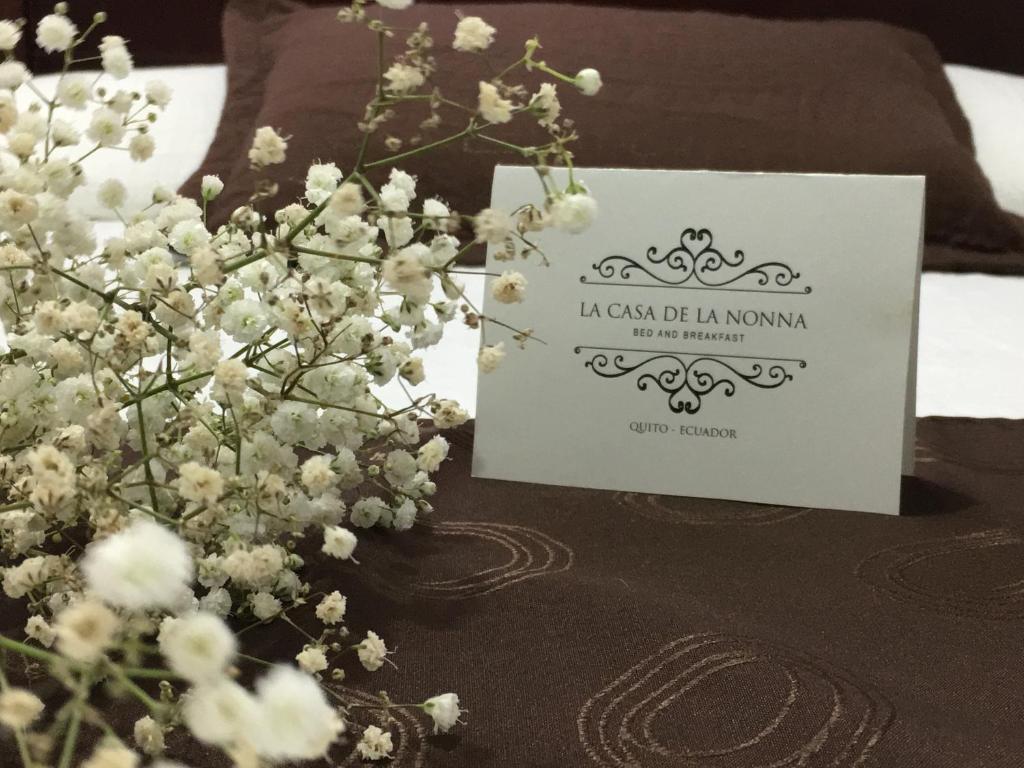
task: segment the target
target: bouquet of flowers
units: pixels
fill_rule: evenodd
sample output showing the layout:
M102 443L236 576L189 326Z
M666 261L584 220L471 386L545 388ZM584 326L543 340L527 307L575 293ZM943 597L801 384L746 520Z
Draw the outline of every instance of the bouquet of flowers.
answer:
M544 258L529 238L545 226L580 232L596 214L596 204L571 173L572 124L561 118L557 86L597 93L601 78L594 69L566 76L538 58L539 41L527 40L522 57L479 85L478 104L454 104L434 84L433 40L425 26L401 33L363 0L356 0L338 19L378 38L377 86L360 125L365 138L343 165L322 162L309 168L304 198L273 212L260 211L265 187L215 231L207 223L206 204L223 190L219 178L205 177L200 201L157 189L145 211L124 211L125 186L115 178L102 183L97 196L124 221L123 235L101 244L67 199L84 182L80 163L93 153L117 148L144 162L156 149L149 129L172 97L166 85L151 81L142 93L116 88L134 66L124 38L101 34L105 13L80 31L61 2L34 29L37 46L63 59L56 92L44 93L14 52L25 29L22 21L0 21L0 314L8 345L0 357L0 552L3 593L26 611L23 636L0 636L0 738L15 746L23 768L135 768L146 756L165 767L165 737L173 728L222 751L239 767L321 758L345 748L373 761L393 753L390 713L399 707L421 712L442 733L459 723L461 703L453 692L404 705L367 692L358 708L342 692L346 664L378 671L392 652L374 630L347 625L344 569L356 565L357 529L408 530L425 513L449 445L442 436L419 437L424 420L443 430L465 423L468 413L454 401L427 395L396 409L381 402L376 389L395 378L416 386L427 375L416 351L438 343L445 324L459 319L482 333L478 364L486 373L499 365L507 350L485 340L488 327L504 323L472 306L459 279L458 258L476 243L496 244L502 258ZM509 211L486 209L466 218L426 193L395 163L457 139L500 144L537 168L542 201ZM368 141L404 104L427 102L432 110L423 131L440 129L448 107L465 119L449 136L406 145L389 137L390 157L368 158ZM243 653L244 630L282 623L296 630L295 665L270 664ZM338 561L338 590L314 594L304 576L303 546ZM460 18L451 46L467 55L484 55L496 31L479 17ZM283 161L289 140L269 126L256 130L248 158L258 170ZM519 147L493 137L490 128L514 120L534 121L545 131L543 144ZM100 689L139 711L132 733L116 733L96 697ZM510 269L489 282L497 302L522 302L526 280ZM42 672L58 682L63 695L39 698L26 680ZM532 93L514 78L531 70L549 80ZM318 625L300 627L289 614L305 604ZM569 187L557 188L548 168L569 168ZM100 76L81 73L78 64L97 60ZM377 0L385 8L405 8L412 0ZM521 344L531 339L530 329L512 329ZM405 39L404 50L391 58L388 47Z

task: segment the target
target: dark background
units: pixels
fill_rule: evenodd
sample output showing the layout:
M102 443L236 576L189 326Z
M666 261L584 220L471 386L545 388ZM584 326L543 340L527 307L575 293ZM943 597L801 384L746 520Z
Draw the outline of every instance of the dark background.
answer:
M800 0L594 0L594 4L712 10L778 18L860 18L882 21L915 29L929 35L946 61L1024 74L1024 3L1018 0ZM165 65L218 62L222 60L219 20L224 0L72 0L70 13L80 26L87 25L94 10L105 9L111 14L110 34L119 34L131 40L130 48L138 65ZM0 0L0 16L7 18L25 17L31 26L54 7L54 0ZM43 71L56 57L41 57L30 40L21 55L34 71ZM343 6L339 1L314 4ZM253 3L272 2L276 0L245 0Z

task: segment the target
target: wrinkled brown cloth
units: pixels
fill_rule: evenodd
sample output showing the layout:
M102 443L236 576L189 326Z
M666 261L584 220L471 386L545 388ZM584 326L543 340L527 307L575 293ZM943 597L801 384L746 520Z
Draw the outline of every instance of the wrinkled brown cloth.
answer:
M396 701L409 701L452 688L469 708L468 723L446 736L433 736L420 718L398 714L394 766L661 768L752 768L756 766L1019 767L1024 753L1024 665L1020 659L1024 632L1024 421L930 418L919 420L916 477L905 479L902 517L585 490L470 478L472 426L451 433L451 460L441 472L435 515L409 533L363 532L357 552L361 565L309 558L315 591L340 589L350 597L348 621L354 632L373 627L395 648L396 669L352 674L348 684L365 691L388 690ZM285 626L248 637L246 651L272 658L294 653L302 641ZM224 764L192 746L175 755L195 768ZM336 765L356 764L352 741L331 753ZM13 764L11 742L0 742L0 765ZM118 718L125 727L143 713L127 706ZM7 600L0 627L18 623Z

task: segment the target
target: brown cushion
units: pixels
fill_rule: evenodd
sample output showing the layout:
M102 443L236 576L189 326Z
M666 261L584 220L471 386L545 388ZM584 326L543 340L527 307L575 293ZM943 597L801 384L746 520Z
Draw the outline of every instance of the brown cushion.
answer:
M718 14L538 3L437 5L420 5L398 17L404 21L428 20L434 34L441 73L458 71L457 84L439 80L449 96L472 103L477 80L492 71L482 61L450 50L457 9L467 15L479 14L499 29L489 59L507 63L520 56L523 41L539 31L550 64L569 70L586 65L601 69L606 88L591 99L561 88L564 113L576 118L582 138L576 145L577 165L765 171L919 174L928 176L927 240L999 255L1024 248L1019 226L995 204L989 184L974 160L969 128L931 44L919 34L869 21L771 21ZM291 137L287 163L270 170L281 191L269 204L282 205L301 196L306 168L314 160L334 161L348 171L361 137L356 124L373 89L373 36L361 28L336 22L334 9L306 7L281 0L230 2L223 19L230 87L219 134L203 166L183 189L195 195L201 174L218 173L229 186L210 212L215 222L246 201L255 179L245 155L254 127L270 124ZM472 212L488 204L493 165L516 160L492 145L457 143L399 165L420 176L424 192L442 196L461 212ZM371 141L370 158L384 157L386 135L410 136L427 113L421 105L408 105ZM528 120L506 126L496 135L523 144L539 138ZM443 137L464 127L456 113L427 140Z
M978 0L968 3L879 0L688 0L582 0L594 4L647 7L668 7L680 10L705 10L756 15L761 17L803 19L852 18L876 20L917 30L930 37L946 61L1024 74L1024 47L1020 43L1019 25L1006 22L1020 11L1020 0ZM218 27L225 0L176 0L172 3L146 3L146 13L139 13L139 0L98 0L92 3L72 2L70 12L81 28L87 26L96 7L102 7L111 14L111 30L128 38L138 65L168 65L223 61L223 50ZM7 18L26 17L32 23L51 11L55 0L0 0L0 16ZM43 56L28 35L23 42L34 72L48 71L60 65L53 57ZM311 4L341 6L340 0L306 0Z

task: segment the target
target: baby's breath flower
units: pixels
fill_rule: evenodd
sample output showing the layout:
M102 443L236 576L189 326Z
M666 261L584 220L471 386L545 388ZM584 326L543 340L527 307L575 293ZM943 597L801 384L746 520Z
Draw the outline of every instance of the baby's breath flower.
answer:
M384 77L388 82L388 90L396 94L404 94L412 91L425 83L425 76L420 68L397 62L385 70Z
M447 458L449 450L449 442L443 437L438 435L422 445L419 449L417 459L417 465L420 470L427 472L433 472L437 470L443 461Z
M261 336L269 324L266 312L262 303L251 299L242 299L231 304L222 317L221 324L222 329L236 341L244 343L253 342Z
M306 180L305 189L306 199L314 205L318 205L328 199L337 188L342 176L341 170L333 163L313 164L308 169Z
M149 133L140 133L135 134L130 140L128 145L129 155L131 159L137 162L142 162L151 158L155 150L155 141Z
M313 456L302 465L301 480L311 495L320 495L333 485L337 475L331 467L330 457L322 456Z
M105 207L114 210L123 207L127 195L127 191L123 183L117 179L108 179L100 185L97 194L98 201Z
M0 693L0 723L12 729L25 729L35 722L44 709L44 704L36 695L27 690L20 688L10 688Z
M73 660L88 663L96 661L111 645L120 627L120 621L115 614L99 602L92 600L82 600L58 613L55 623L57 639L56 647L61 654Z
M430 250L420 243L400 250L385 261L382 268L382 273L385 283L396 292L416 303L424 303L429 300L433 286L432 273L421 261L420 254Z
M591 96L596 95L603 85L600 74L596 69L590 68L586 68L579 71L575 79L576 85L584 95Z
M362 528L370 528L374 526L388 510L387 505L378 497L366 497L359 500L353 504L350 514L350 520L352 525Z
M245 391L248 374L248 369L242 361L235 358L229 358L216 364L214 379L213 397L223 402L228 401L238 402L241 398Z
M60 79L56 89L56 96L61 105L76 110L84 110L92 93L90 83L83 75L69 74Z
M269 592L264 591L255 594L251 596L251 602L253 613L259 620L268 620L280 614L283 608L281 601Z
M327 669L328 665L327 659L323 649L318 646L308 646L295 657L300 668L305 672L312 674L316 674Z
M215 175L203 175L201 182L201 194L204 200L213 200L223 191L224 185L219 176Z
M87 550L82 563L82 571L91 590L109 604L133 610L174 606L193 578L193 561L183 540L163 526L146 519L139 519L123 531L91 545Z
M481 211L474 219L474 228L477 242L484 243L501 244L510 236L512 229L512 220L504 211L494 208L488 208Z
M100 146L109 147L118 145L126 134L122 116L113 110L102 106L94 112L85 134Z
M421 706L434 722L434 733L446 733L457 723L462 712L459 706L459 696L453 693L446 693L430 698Z
M168 618L164 620L159 636L159 646L171 669L193 683L211 682L216 680L233 660L236 650L235 636L219 617L206 613L196 613L180 618Z
M199 465L195 462L187 462L178 467L179 475L177 482L177 488L180 495L187 500L208 505L214 505L224 491L224 479L217 470Z
M384 640L366 627L345 627L347 600L339 591L312 596L295 543L323 529L322 555L355 563L356 529L376 527L404 532L431 510L432 476L447 458L450 444L436 433L421 440L421 409L392 410L376 390L396 380L415 387L427 381L421 349L436 345L461 308L468 328L483 326L450 266L471 247L462 226L471 220L419 186L416 176L368 155L428 149L447 100L432 85L440 57L425 23L407 33L405 49L384 65L384 100L373 99L358 128L378 135L351 176L327 160L309 165L302 197L273 211L265 209L278 190L267 177L221 227L210 204L224 192L218 176L203 176L197 201L158 185L144 209L135 211L123 178L94 186L94 198L124 221L124 233L97 244L89 222L68 203L92 163L76 160L113 147L142 162L154 154L153 125L171 100L171 89L161 81L109 86L135 67L124 38L94 31L107 15L99 12L85 35L67 18L67 3L58 2L34 29L38 48L74 61L99 61L103 77L68 71L46 92L41 80L27 94L30 71L14 57L24 22L0 23L0 133L8 150L0 184L0 263L18 300L2 302L11 360L0 368L0 475L10 509L0 515L4 549L3 594L30 604L24 635L31 644L52 648L72 665L49 670L95 689L116 682L117 666L162 668L183 681L181 698L164 685L154 710L120 732L82 743L70 761L81 768L140 768L186 768L160 759L166 734L179 725L242 768L323 758L344 728L342 708L325 699L317 678L345 679L345 648L369 671L380 670L390 655ZM546 166L567 166L574 132L549 82L531 94L517 75L535 68L530 41L527 58L476 89L477 123L502 124L523 110L547 130L549 143L523 154L545 178L546 206L480 211L471 236L506 258L530 255L514 238L552 225L573 233L588 225L597 207L578 183L552 194ZM280 621L309 600L322 632L288 651L298 666L276 667L249 692L232 680L238 643L229 622ZM0 725L28 730L37 723L43 705L31 693L7 686L0 698ZM285 161L289 138L265 125L254 131L247 156L256 171ZM451 44L455 51L478 53L492 47L496 30L477 16L459 18ZM448 692L417 705L441 734L460 720L459 697ZM395 755L384 721L360 732L355 750L368 761ZM424 109L416 135L398 137L390 124L398 103L415 94ZM470 415L454 400L432 399L426 405L438 430L460 426ZM489 286L497 302L521 302L527 281L508 271ZM342 15L390 38L396 32L366 13L367 0L358 0ZM505 354L498 341L479 350L479 370L493 371ZM585 69L574 81L583 92L597 92L601 77ZM45 733L27 744L45 763ZM89 691L89 702L105 720L104 700ZM383 7L405 9L412 0L376 0ZM363 496L369 480L382 496ZM434 296L435 275L445 298Z
M10 90L15 90L28 81L30 74L26 67L21 62L15 61L7 61L0 64L0 88L4 88Z
M345 614L347 603L347 599L336 590L323 598L318 605L316 609L316 615L319 620L327 625L334 625L340 622L343 618Z
M529 104L530 110L538 116L538 121L541 126L550 127L554 125L561 112L561 105L558 98L555 85L550 83L542 83L537 93L533 96Z
M518 303L523 301L527 280L521 273L507 269L491 283L491 295L497 301L504 304Z
M162 753L165 747L164 732L160 725L150 716L146 716L136 721L133 730L133 734L136 745L147 755L158 755Z
M342 218L360 214L365 208L362 186L351 182L345 182L331 195L327 210L331 214L337 217Z
M146 83L145 90L145 95L148 102L159 107L166 107L170 102L173 91L164 81L154 80Z
M196 738L205 743L224 746L249 740L251 734L262 727L262 711L255 698L238 684L226 678L219 678L209 683L197 686L191 689L184 699L182 712L185 723Z
M138 768L141 760L137 754L118 742L111 740L107 740L100 743L94 750L91 756L81 764L80 768Z
M486 345L481 347L478 356L478 369L483 373L490 373L496 370L504 359L506 354L503 341L495 345Z
M459 426L467 422L469 418L468 412L464 409L455 401L446 399L435 402L436 407L433 413L433 419L435 426L441 429L446 429Z
M589 194L581 193L568 193L558 197L550 204L550 214L552 223L558 228L573 234L581 233L589 227L597 215L597 203Z
M379 670L383 665L386 658L389 652L383 640L374 631L368 631L365 639L356 647L359 659L364 668L371 672Z
M279 665L258 681L256 687L258 704L262 712L262 727L248 736L259 754L273 761L307 760L324 756L331 745L344 731L344 723L335 709L331 707L319 685L314 678L293 668Z
M479 87L478 110L483 119L492 124L501 124L509 122L512 118L513 103L507 99L503 98L495 85L481 80Z
M99 47L101 54L101 64L105 72L118 79L124 79L131 73L133 66L133 60L127 49L124 39L119 36L113 35L103 37Z
M486 23L481 17L469 16L460 19L455 30L453 45L454 50L466 52L481 52L490 47L494 40L495 28Z
M49 53L65 51L70 47L78 31L75 25L65 16L61 14L50 14L42 18L37 25L36 43L44 50Z
M56 633L52 626L41 616L36 615L29 618L26 623L25 630L26 636L35 640L45 647L51 647L56 639Z
M285 153L288 145L287 141L272 128L268 126L264 126L257 129L248 156L251 163L257 167L283 163L285 159Z
M21 38L21 28L16 24L9 20L0 20L0 50L5 51L12 51L17 45Z
M359 754L363 759L375 761L390 758L393 748L392 733L383 730L377 726L371 725L364 729L362 736L356 747Z

